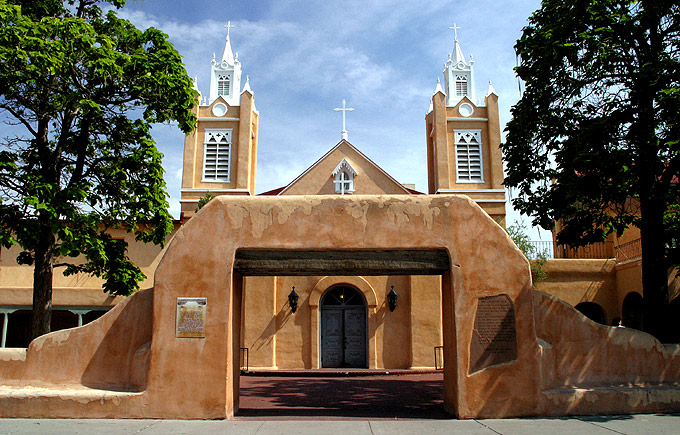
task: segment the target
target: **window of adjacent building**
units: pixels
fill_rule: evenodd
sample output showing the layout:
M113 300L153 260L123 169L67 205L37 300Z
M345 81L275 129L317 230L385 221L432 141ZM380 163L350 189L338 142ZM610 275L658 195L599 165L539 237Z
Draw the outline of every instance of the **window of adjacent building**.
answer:
M217 87L217 94L220 95L226 96L230 95L230 76L227 74L219 74L218 76Z
M335 192L340 194L351 193L355 192L354 185L354 178L356 175L356 173L347 160L343 159L333 172L334 177Z
M203 181L207 181L228 182L230 177L230 158L231 136L231 130L205 129L203 173Z
M481 149L481 130L454 130L455 142L455 150L457 182L483 182L482 150Z
M468 95L468 83L467 76L465 75L457 75L455 81L455 95L460 97Z

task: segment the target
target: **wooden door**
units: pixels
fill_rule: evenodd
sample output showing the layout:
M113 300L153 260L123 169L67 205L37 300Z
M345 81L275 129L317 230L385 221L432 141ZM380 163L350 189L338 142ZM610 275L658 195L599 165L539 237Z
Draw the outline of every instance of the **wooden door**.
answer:
M344 352L344 367L367 368L366 359L366 320L365 309L346 309L344 312L344 341L345 345Z
M343 367L366 368L366 309L325 309L321 311L321 351L322 355L321 364L322 368L336 368Z
M343 338L343 309L325 309L321 311L321 338L322 360L322 367L327 368L335 368L343 366L344 357L343 346L344 348Z

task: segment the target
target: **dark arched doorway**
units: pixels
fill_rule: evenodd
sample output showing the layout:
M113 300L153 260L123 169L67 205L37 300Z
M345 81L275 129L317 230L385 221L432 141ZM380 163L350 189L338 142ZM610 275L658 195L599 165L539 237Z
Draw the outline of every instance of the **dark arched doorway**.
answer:
M622 304L622 314L623 326L642 330L642 322L644 309L643 302L643 298L638 292L630 292L625 297Z
M595 322L606 325L606 317L604 309L598 304L593 302L584 302L577 304L574 308L582 314Z
M362 368L367 368L367 310L365 298L356 288L346 285L337 285L327 290L322 297L320 307L320 316L321 368L339 368L343 367Z

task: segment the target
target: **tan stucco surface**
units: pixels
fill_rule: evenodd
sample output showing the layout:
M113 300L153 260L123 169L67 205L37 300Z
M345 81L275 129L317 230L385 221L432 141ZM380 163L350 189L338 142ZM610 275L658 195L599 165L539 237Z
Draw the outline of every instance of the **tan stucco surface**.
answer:
M321 367L320 357L319 303L323 292L336 285L345 284L353 287L362 293L367 302L368 368L393 369L420 368L434 368L434 346L441 346L441 285L439 276L369 276L365 277L349 276L296 276L292 277L246 277L245 283L241 346L249 351L249 369L265 368L270 369L313 369ZM399 291L398 309L391 313L387 305L386 296L392 286ZM293 286L300 297L299 307L295 315L291 314L287 302L287 297Z
M211 202L177 233L156 272L154 292L142 292L86 327L53 333L35 341L24 355L15 351L0 352L0 383L11 386L0 390L0 416L96 417L101 416L165 418L230 418L238 409L239 352L242 302L248 300L241 277L232 269L237 250L419 250L444 249L450 257L450 270L441 277L442 336L445 352L444 386L446 409L462 418L493 417L588 412L584 406L572 406L574 394L555 392L561 387L602 387L636 378L647 385L663 383L663 399L655 389L638 407L631 400L625 405L585 394L587 400L596 400L598 412L609 408L629 412L651 409L676 412L680 407L678 360L652 338L636 331L611 332L611 328L584 323L580 315L564 303L532 291L528 263L501 227L465 196L396 196L219 198ZM517 359L470 373L470 346L479 298L506 294L514 307ZM175 338L175 316L178 297L206 297L205 338ZM286 322L306 322L304 315L292 320L280 295L267 300ZM616 397L638 397L639 390L628 388ZM149 336L143 319L153 319L150 346L145 345ZM67 355L74 361L54 371ZM102 399L102 387L110 390L109 401ZM83 386L97 387L83 397ZM55 388L68 392L61 397L52 393ZM88 368L102 369L88 378ZM285 351L304 353L300 348ZM112 402L123 404L114 410ZM376 292L375 307L380 305Z
M53 306L111 306L123 300L123 297L112 297L103 291L104 280L84 273L80 273L68 276L63 275L64 266L54 268L53 283ZM0 248L0 291L2 295L0 305L14 306L32 306L33 266L19 265L15 260L22 250L18 245L8 248ZM131 260L147 277L139 283L140 288L149 288L153 286L155 271L165 251L167 244L163 248L157 245L135 241L134 235L120 229L110 229L109 234L114 238L124 239L128 244L128 255ZM166 238L169 243L180 225L176 222L173 233ZM65 261L77 263L83 260L80 258L69 258ZM59 258L55 262L60 263L64 261Z
M297 179L292 182L281 194L286 195L336 195L333 172L344 158L358 174L354 178L355 195L405 194L409 194L405 189L355 148L343 139L340 143L318 161Z

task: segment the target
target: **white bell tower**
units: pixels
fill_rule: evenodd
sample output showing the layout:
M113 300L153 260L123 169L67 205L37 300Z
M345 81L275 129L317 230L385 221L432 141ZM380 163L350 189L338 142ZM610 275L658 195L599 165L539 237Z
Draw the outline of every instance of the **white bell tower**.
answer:
M475 97L475 92L474 71L473 67L474 63L472 56L470 56L470 62L466 62L465 58L459 44L457 33L458 27L454 22L454 26L449 28L454 30L455 39L453 52L449 56L447 61L444 66L444 71L446 102L446 106L455 106L462 98L467 96L473 104L476 104Z
M210 83L209 106L220 96L226 101L229 106L238 106L240 102L241 78L241 65L238 59L238 53L234 54L230 42L230 29L234 27L230 22L225 26L227 29L227 33L225 45L221 59L218 63L213 54Z

